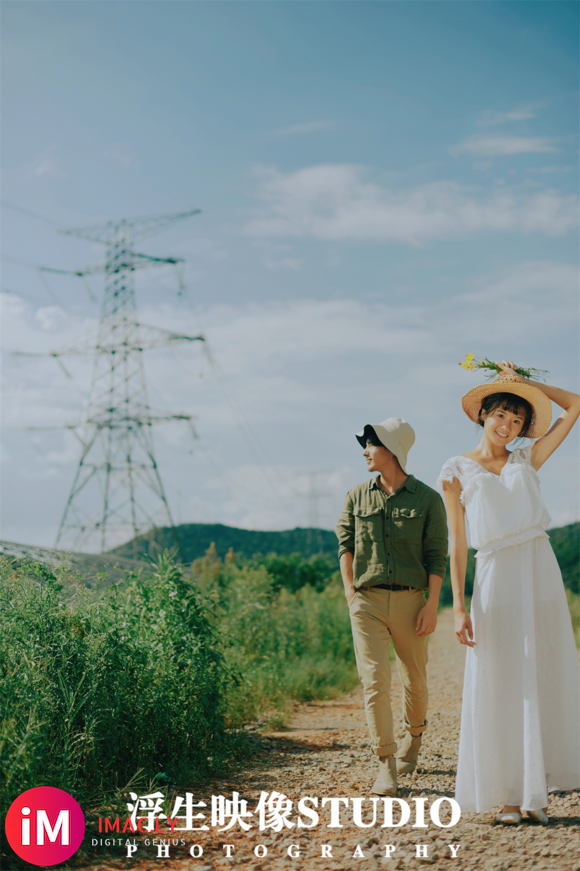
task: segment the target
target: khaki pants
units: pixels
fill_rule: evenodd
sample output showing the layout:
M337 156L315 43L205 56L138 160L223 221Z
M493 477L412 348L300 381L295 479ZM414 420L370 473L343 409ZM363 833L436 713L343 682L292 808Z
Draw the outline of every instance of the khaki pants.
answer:
M349 607L358 673L364 688L366 718L371 737L373 753L380 756L390 755L396 751L390 694L391 684L391 668L389 660L389 649L391 638L394 645L398 670L404 689L403 706L406 728L417 734L422 733L426 727L428 696L426 677L427 651L427 636L417 636L415 629L418 615L425 603L424 592L417 589L394 591L371 588L355 592Z

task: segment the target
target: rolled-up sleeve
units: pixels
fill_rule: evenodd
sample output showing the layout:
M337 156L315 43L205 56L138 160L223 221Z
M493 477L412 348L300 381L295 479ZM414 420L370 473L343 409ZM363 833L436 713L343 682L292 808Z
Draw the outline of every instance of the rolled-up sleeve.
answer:
M343 553L348 552L354 553L354 525L353 504L350 491L346 496L340 518L336 527L336 532L339 544L338 553L339 560Z
M444 578L448 551L448 529L446 511L441 498L438 494L429 506L423 533L423 547L424 565L428 574L434 574Z

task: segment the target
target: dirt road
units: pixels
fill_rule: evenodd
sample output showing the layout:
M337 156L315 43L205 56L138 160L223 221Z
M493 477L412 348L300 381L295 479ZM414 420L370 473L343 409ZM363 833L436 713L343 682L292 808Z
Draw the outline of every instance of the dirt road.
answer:
M552 795L549 803L550 827L543 827L526 821L514 829L493 825L493 814L465 814L453 828L438 828L429 818L428 808L437 797L453 796L459 732L461 692L465 651L454 639L451 611L442 613L438 628L430 642L429 682L431 695L429 722L418 771L400 778L398 795L409 803L413 811L408 825L392 828L381 827L384 819L380 814L377 824L365 829L354 825L351 807L340 811L341 828L328 828L330 809L319 810L320 822L311 829L290 828L242 831L237 825L227 832L210 831L186 837L186 848L170 846L170 859L158 858L154 848L140 849L132 861L107 862L105 867L207 871L233 866L254 871L338 871L417 868L427 865L441 869L482 869L491 871L557 869L561 871L580 871L580 793ZM363 822L373 819L369 788L373 781L375 762L369 751L360 689L345 698L298 706L286 730L266 735L263 752L251 761L243 774L214 783L195 797L211 804L211 794L229 797L236 790L253 810L262 793L282 792L295 803L289 821L296 821L298 801L304 797L364 797ZM414 798L426 798L428 828L415 828ZM400 711L401 687L396 676L393 689L394 703ZM188 851L194 843L204 848L200 858L192 858ZM229 860L225 855L224 844L234 845ZM291 859L287 851L293 845L299 856ZM328 845L323 858L322 845Z

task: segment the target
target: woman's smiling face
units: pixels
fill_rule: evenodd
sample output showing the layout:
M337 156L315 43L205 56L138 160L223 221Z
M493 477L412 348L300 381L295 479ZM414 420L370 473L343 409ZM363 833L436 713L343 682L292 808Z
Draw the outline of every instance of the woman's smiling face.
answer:
M514 412L507 410L504 406L499 406L488 413L482 411L481 416L484 422L484 434L496 445L506 445L518 437L524 425L526 416L524 407Z

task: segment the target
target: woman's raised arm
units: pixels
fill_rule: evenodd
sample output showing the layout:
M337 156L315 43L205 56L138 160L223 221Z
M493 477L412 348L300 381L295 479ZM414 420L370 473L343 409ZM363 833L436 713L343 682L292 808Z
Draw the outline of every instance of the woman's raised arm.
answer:
M503 360L500 365L505 372L515 375L524 383L528 384L542 391L553 402L564 410L546 434L535 442L532 449L531 460L533 466L537 471L566 438L580 415L580 396L573 392L541 383L537 381L524 378L513 371L518 367L511 361Z

